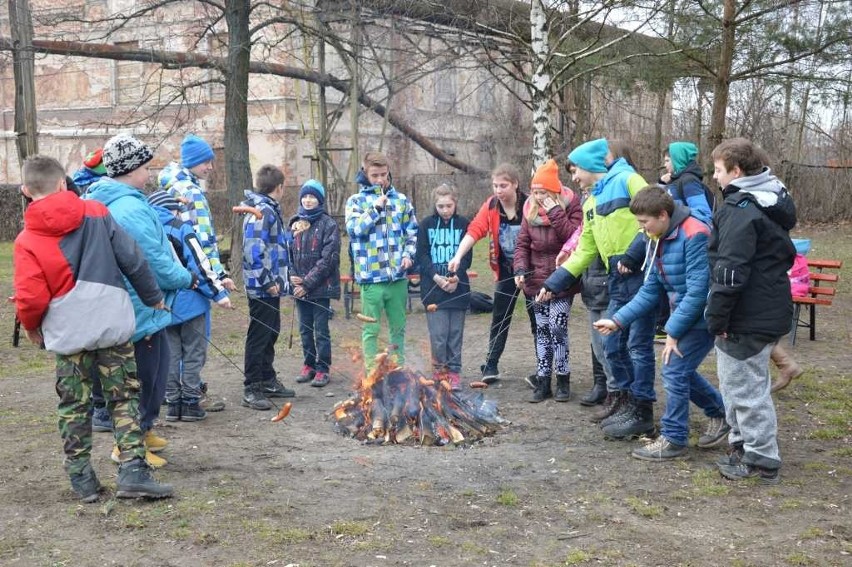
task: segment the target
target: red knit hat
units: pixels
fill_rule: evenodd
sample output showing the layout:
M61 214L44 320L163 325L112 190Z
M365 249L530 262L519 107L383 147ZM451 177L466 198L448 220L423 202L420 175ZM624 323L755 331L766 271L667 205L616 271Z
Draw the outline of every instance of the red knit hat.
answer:
M562 190L562 185L559 179L558 173L559 169L557 164L554 159L550 159L537 169L533 177L530 185L531 189L542 189L559 194Z

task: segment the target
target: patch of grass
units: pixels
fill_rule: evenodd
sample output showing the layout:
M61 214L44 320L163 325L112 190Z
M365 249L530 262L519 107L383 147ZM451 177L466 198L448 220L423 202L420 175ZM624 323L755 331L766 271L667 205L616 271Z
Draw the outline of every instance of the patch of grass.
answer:
M438 548L447 546L451 544L451 540L445 536L433 535L427 537L427 541L434 547Z
M330 528L333 535L341 535L353 537L357 537L362 536L368 533L370 528L366 522L348 521L339 521L333 523Z
M693 492L697 495L706 497L725 496L730 492L730 488L721 482L719 474L715 470L707 469L703 469L693 473L692 478Z
M27 544L26 540L19 538L4 538L0 540L0 558L6 557L10 557L15 554L17 550L25 548Z
M496 498L497 502L502 505L511 507L517 505L519 501L517 494L511 489L502 489L498 494Z
M803 531L799 538L804 539L819 539L825 536L825 531L818 527L812 526Z
M650 503L634 496L628 496L625 501L627 505L634 513L650 519L657 518L663 515L664 509L662 506L650 504Z
M848 447L844 447L830 451L830 455L843 458L848 458L852 457L852 446Z
M146 522L141 511L137 509L132 509L127 512L124 518L124 527L131 529L141 529L146 527Z
M473 542L465 541L461 543L460 547L462 551L468 554L479 555L486 555L488 552L487 548Z
M814 565L817 563L814 559L802 552L795 552L785 557L785 561L791 565L803 566Z
M794 510L800 508L802 504L799 500L790 498L791 499L786 499L782 501L779 507L782 510Z
M813 430L808 436L810 439L821 440L839 440L844 438L849 434L845 429L837 427L831 427L829 428L821 428Z
M565 560L564 565L569 566L577 565L588 562L592 560L592 555L581 549L573 549L567 556Z

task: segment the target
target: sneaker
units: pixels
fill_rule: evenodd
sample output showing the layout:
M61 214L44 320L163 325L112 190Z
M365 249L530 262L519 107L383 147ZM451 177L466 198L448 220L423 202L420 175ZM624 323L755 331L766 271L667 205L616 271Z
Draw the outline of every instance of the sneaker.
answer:
M319 388L324 387L329 384L330 380L328 373L322 372L316 372L312 381L310 385L313 387L317 387Z
M684 458L687 452L687 447L674 444L664 437L660 436L655 440L641 447L637 448L632 451L631 456L637 459L655 462L659 462Z
M305 383L310 382L314 379L316 372L315 370L306 365L304 365L299 375L294 379L298 383Z
M215 400L209 397L205 390L203 391L201 396L199 400L199 405L204 411L209 412L219 412L224 410L226 406L225 402L220 400Z
M725 442L727 436L731 429L724 417L709 418L704 434L700 436L697 443L697 447L702 448L710 448L715 447Z
M276 378L271 380L265 381L259 383L260 392L267 397L275 397L284 398L295 397L296 394L294 390L284 387Z
M525 377L524 380L528 386L532 389L536 389L537 385L537 381L538 379L537 374L532 374Z
M90 463L87 462L83 470L79 473L70 474L69 476L72 488L79 497L82 502L87 503L92 503L98 500L99 491L101 490L101 486Z
M175 402L170 402L165 416L166 421L179 421L181 416L181 407L182 405L180 401Z
M727 479L737 481L756 478L760 484L774 485L780 483L780 474L778 469L769 469L747 464L739 461L737 464L731 464L719 465L720 474Z
M144 442L147 450L153 453L156 453L164 449L168 444L167 440L157 435L150 429L144 436Z
M113 431L113 421L107 408L105 407L95 407L92 416L92 432L109 432Z
M259 385L245 386L242 402L241 402L243 406L256 410L269 410L272 408L272 404L262 392Z
M191 403L183 402L180 409L181 414L180 421L190 422L201 421L207 417L205 410L201 408L198 402Z
M491 384L499 380L499 371L496 365L485 364L481 366L482 378L482 382L487 384Z
M461 391L461 379L459 374L455 372L449 372L447 376L450 386L452 391Z
M151 476L149 465L141 459L136 458L121 465L118 472L116 491L116 498L162 498L172 496L173 490L170 485L157 483Z
M729 465L734 465L739 464L744 454L744 451L742 443L738 443L733 445L729 445L725 456L721 457L716 463L718 467Z
M167 461L163 458L156 455L149 450L146 450L145 461L151 468L160 468L167 464ZM110 457L113 462L117 464L121 464L120 457L120 452L118 446L115 444Z

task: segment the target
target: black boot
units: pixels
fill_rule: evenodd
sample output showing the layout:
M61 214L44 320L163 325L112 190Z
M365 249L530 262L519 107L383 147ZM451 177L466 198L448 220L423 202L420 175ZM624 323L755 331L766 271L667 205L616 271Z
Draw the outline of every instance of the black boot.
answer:
M273 407L271 402L267 398L261 391L261 387L257 384L250 384L252 385L245 386L242 405L257 410L269 410Z
M537 379L536 389L534 391L532 396L529 401L532 403L538 403L543 401L548 398L552 397L551 384L553 378L550 375L546 376L538 376Z
M137 458L121 464L118 473L116 491L116 498L161 498L173 496L173 486L156 482L151 476L149 467L143 459Z
M593 384L591 389L581 398L579 403L584 406L593 406L602 403L607 398L606 380L606 376L601 363L596 356L593 349L592 351Z
M602 429L615 424L623 422L630 418L636 410L634 397L628 393L626 399L621 408L614 412L607 418L601 421L599 425Z
M101 489L101 486L90 463L87 462L83 469L80 473L69 473L70 482L74 491L80 498L83 503L91 503L98 500L98 494Z
M567 402L570 398L570 373L565 374L556 374L556 392L554 398L555 401L560 402Z
M632 404L633 411L626 415L625 419L618 421L602 428L604 433L608 437L616 439L631 439L645 435L653 436L655 432L654 418L653 413L653 402L646 400L635 400Z

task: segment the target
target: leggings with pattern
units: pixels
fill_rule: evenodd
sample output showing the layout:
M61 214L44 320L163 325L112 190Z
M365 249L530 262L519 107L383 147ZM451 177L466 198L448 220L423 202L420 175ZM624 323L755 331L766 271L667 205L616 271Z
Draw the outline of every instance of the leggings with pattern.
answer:
M537 374L541 376L550 377L555 362L556 374L566 374L570 373L568 334L568 322L573 296L548 301L534 303L534 310L536 321L536 336Z

